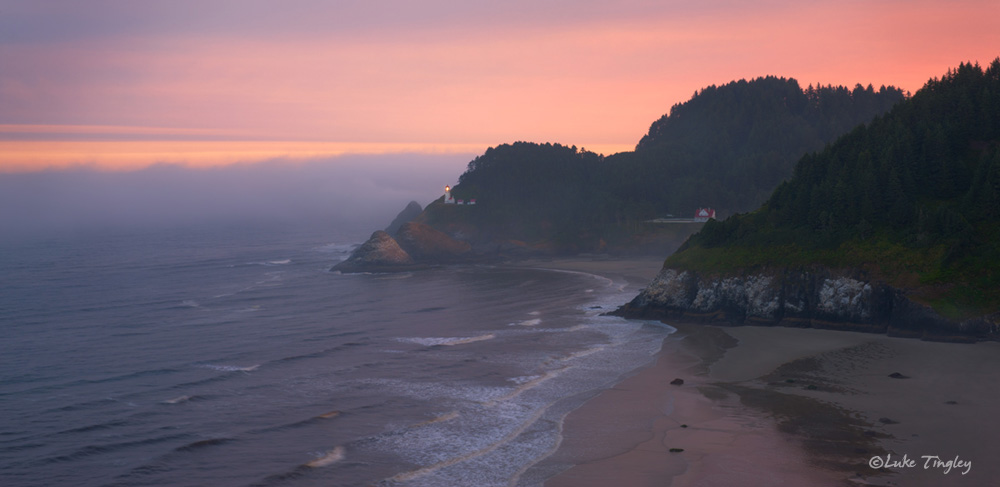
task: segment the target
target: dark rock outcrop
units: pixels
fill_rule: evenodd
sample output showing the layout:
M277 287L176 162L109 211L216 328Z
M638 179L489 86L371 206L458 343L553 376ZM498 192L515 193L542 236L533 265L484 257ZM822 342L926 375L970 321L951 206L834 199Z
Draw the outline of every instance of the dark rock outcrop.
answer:
M395 239L384 231L377 231L346 260L333 266L331 270L347 273L370 272L397 272L414 270L444 264L475 262L477 258L471 251L471 245L467 242L455 239L423 223L409 222L402 225Z
M423 209L420 204L415 201L411 201L393 220L385 230L385 232L391 235L396 235L397 233L403 225L416 219L423 211Z
M468 242L458 240L424 223L409 222L401 226L395 238L400 246L415 260L419 262L447 263L461 261L468 257L472 248Z
M624 317L702 322L726 325L767 325L820 328L869 332L939 341L959 341L1000 340L1000 316L995 315L959 322L946 319L927 306L910 300L903 291L867 277L859 272L830 270L825 268L765 270L720 276L703 276L693 271L665 268L636 298L613 313Z
M373 233L369 240L356 249L348 259L333 266L331 270L347 273L366 272L392 272L412 269L416 266L413 258L386 232L380 230Z

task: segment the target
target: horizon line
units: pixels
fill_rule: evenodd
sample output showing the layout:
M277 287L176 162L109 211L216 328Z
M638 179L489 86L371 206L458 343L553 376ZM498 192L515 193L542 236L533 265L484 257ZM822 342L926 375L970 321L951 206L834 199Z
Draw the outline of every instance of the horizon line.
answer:
M354 156L416 154L425 155L469 155L474 157L483 153L486 149L514 141L496 144L457 142L360 142L293 140L264 140L252 139L222 140L198 138L170 139L81 140L77 139L44 140L32 139L13 140L0 138L0 174L22 173L57 170L90 169L105 171L126 171L139 170L156 165L174 165L195 169L283 160L290 162L304 162L327 158ZM588 144L579 148L607 155L634 150L634 144L613 144ZM104 129L115 126L75 126L83 128L83 134L101 134ZM201 129L175 129L173 134L202 134ZM133 127L131 132L138 135L149 134L150 127ZM0 125L0 134L12 132L10 125ZM35 127L62 127L66 126L36 125Z

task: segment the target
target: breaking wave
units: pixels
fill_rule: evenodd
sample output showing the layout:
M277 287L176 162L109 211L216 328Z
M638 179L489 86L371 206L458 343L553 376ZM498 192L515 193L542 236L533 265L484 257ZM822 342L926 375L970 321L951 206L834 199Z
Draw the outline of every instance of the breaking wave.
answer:
M496 335L491 333L483 335L470 337L416 337L398 338L399 341L409 342L427 346L453 346L495 339Z

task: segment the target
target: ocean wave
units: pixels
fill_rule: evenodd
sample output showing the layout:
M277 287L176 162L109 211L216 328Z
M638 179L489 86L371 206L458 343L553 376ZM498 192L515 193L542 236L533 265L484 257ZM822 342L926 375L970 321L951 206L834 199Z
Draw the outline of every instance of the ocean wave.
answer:
M39 459L32 463L36 466L43 466L56 463L60 463L98 455L113 453L119 451L133 449L138 447L189 438L191 436L185 433L160 436L138 440L103 444L95 444L83 446L68 454L58 455Z
M348 244L340 243L331 243L311 248L312 251L327 253L343 253L348 254L352 252L361 245L357 243Z
M54 434L59 435L85 433L95 431L99 431L111 429L127 425L128 421L119 420L101 423L84 426L61 431Z
M204 439L192 442L174 449L174 451L179 453L195 451L203 448L225 444L234 441L232 438L210 438L208 439Z
M414 274L411 272L403 272L401 273L364 273L375 276L374 279L379 280L400 280L412 278Z
M535 318L514 323L510 323L509 326L526 326L530 327L539 325L543 320L539 318Z
M382 378L369 378L367 379L359 379L353 382L366 388L373 386L390 391L395 394L425 400L439 401L443 399L452 399L477 404L481 404L506 393L509 388L492 386L479 386L433 383L416 383L406 380Z
M493 406L501 402L509 401L516 398L527 391L535 388L543 383L560 375L571 368L567 366L559 369L548 371L540 375L523 378L516 378L520 385L506 394L483 403L484 405Z
M338 446L331 450L323 453L319 457L312 461L306 463L304 466L312 468L317 468L324 467L343 460L345 456L346 450L343 446Z
M441 311L448 309L448 307L438 306L436 307L429 307L423 308L413 311L413 313L425 313Z
M545 414L549 406L545 406L537 410L529 417L515 428L496 441L476 450L437 462L428 466L394 475L386 480L390 482L407 482L423 476L431 474L444 468L481 457L494 451L509 443L526 431Z
M292 261L289 257L285 259L278 259L263 261L254 261L246 262L242 264L233 264L228 267L253 266L268 266L266 267L287 265L292 263Z
M559 358L560 361L564 362L573 360L587 356L601 351L607 347L605 346L595 346L587 349L571 353L563 357Z
M435 417L429 420L423 421L410 426L412 428L417 428L430 425L444 422L452 420L456 418L460 415L458 411L451 411L451 412L441 415Z
M185 402L192 400L192 396L188 395L183 395L178 397L177 397L163 401L164 404L177 404Z
M258 369L262 364L258 364L250 366L243 366L219 364L200 364L199 367L204 368L225 372L250 372Z
M414 343L426 346L453 346L489 340L496 338L496 334L487 334L483 335L470 337L413 337L399 338L396 340Z

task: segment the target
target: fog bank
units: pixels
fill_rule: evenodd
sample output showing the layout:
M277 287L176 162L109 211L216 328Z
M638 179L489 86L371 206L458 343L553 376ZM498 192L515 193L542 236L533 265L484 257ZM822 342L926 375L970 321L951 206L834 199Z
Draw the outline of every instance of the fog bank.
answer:
M412 199L424 206L441 195L444 184L454 184L474 155L454 155L393 154L373 156L346 156L305 162L282 160L199 169L170 165L159 165L136 171L112 172L86 168L0 175L0 227L6 237L124 226L162 226L220 222L317 221L339 226L382 228Z

